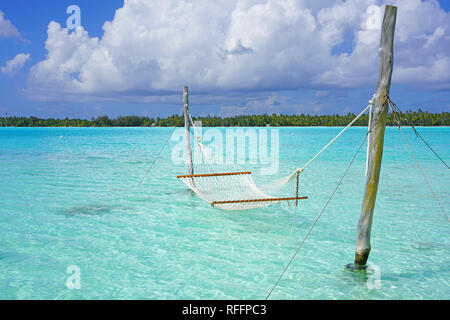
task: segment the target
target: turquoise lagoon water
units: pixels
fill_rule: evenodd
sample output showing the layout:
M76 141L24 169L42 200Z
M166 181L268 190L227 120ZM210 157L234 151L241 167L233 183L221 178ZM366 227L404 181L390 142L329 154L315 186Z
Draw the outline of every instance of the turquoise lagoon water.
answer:
M174 176L185 173L183 166L172 163L171 152L177 142L171 141L140 187L136 186L172 129L168 128L0 128L0 299L264 299L331 193L364 135L366 128L353 128L309 167L302 177L300 193L310 198L300 203L292 230L292 209L284 203L254 210L232 212L215 209L189 192ZM344 265L353 262L357 224L364 188L365 146L359 155L344 182L295 260L271 296L276 299L450 299L450 257L449 224L426 185L396 128L386 130L385 149L372 234L371 270L379 270L379 277L372 271L355 273L346 270ZM254 172L256 184L261 184L287 174L307 161L338 132L341 128L276 128L279 132L280 158L279 171L271 176L257 175L262 164L240 165ZM449 171L415 136L410 129L403 129L447 212L450 208ZM450 128L419 128L422 134L446 161L450 162ZM80 289L67 289L68 266L80 267ZM372 279L381 279L378 286L369 288L366 283ZM291 195L291 185L285 194Z

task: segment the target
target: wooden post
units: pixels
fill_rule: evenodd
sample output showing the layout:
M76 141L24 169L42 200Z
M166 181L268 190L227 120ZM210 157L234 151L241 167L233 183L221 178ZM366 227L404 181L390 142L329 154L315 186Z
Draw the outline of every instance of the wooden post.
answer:
M393 65L393 45L397 8L386 4L382 26L379 53L380 63L378 80L375 98L375 106L372 121L372 131L370 135L370 143L368 172L361 214L357 227L357 238L354 265L357 269L365 268L371 248L370 243L370 239L373 216L379 180L382 159L384 138L388 105L387 98L389 95Z
M185 150L186 160L188 167L188 172L189 176L194 174L192 157L191 145L190 132L190 123L189 114L188 112L189 108L188 87L184 85L183 92L184 113L185 127Z

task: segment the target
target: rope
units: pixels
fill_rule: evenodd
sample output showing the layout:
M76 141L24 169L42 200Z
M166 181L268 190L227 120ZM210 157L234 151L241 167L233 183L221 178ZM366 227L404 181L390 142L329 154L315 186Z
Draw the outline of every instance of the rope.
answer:
M333 143L337 140L338 136L339 137L361 117L367 110L371 108L372 104L374 103L373 100L369 100L370 104L357 116L337 135L326 145L310 160L301 168L296 171L301 172L308 166L324 151Z
M399 127L399 129L408 148L411 154L415 161L417 166L425 180L429 188L437 202L442 211L447 218L448 221L450 222L449 218L442 205L433 189L420 165L413 152L402 130L401 131L401 127Z
M375 94L371 101L370 99L369 101L369 105L359 114L342 130L326 145L311 159L301 168L297 168L294 172L282 179L282 180L286 181L282 184L285 184L293 179L293 177L297 174L302 173L306 167L310 165L314 160L332 144L350 127L369 109L371 109L375 102ZM370 131L369 129L368 134Z
M202 145L200 141L201 141L201 137L198 133L196 129L196 125L195 127L194 122L189 112L186 113L188 114L190 121L192 128L193 126L194 133L196 137L196 141L203 153Z
M389 97L387 97L388 102L390 106L394 116L394 119L397 121L398 127L409 150L417 166L428 186L440 208L446 217L449 222L450 222L449 218L437 196L419 163L416 157L401 128L401 119L397 114L395 110L395 108L400 115L402 114L402 113L398 106L394 103L391 101ZM446 163L437 155L431 147L430 148L447 167L448 167ZM413 125L411 125L412 128L416 135L420 136L416 130L415 129ZM422 141L423 141L428 145L423 138L422 137Z
M413 130L417 137L421 139L423 142L436 156L449 170L450 168L449 166L437 153L426 141L419 133L416 129L415 127L408 119L404 118L408 124ZM400 127L401 119L397 116L395 114L395 110L401 115L403 114L399 107L388 97L388 101L391 107L395 119Z
M320 213L316 218L306 235L297 248L295 252L281 274L276 282L264 300L268 300L287 270L293 261L312 231L315 226L322 215L335 194L349 170L360 150L364 144L370 131L365 134L365 136L363 140L352 159L348 165L345 171L332 193L330 197L327 201Z
M365 176L369 175L368 174L369 164L370 146L370 133L372 125L372 112L373 106L375 102L375 93L371 101L370 102L369 116L368 125L368 136L367 140L368 140L367 146L366 157L366 161Z
M293 208L293 212L291 228L291 233L293 232L295 224L296 211L298 204L299 191L299 177L300 173L297 173L296 182L296 186L295 197L296 197Z
M203 157L207 157L206 156L203 143L202 142L202 138L198 133L196 129L196 127L192 118L188 110L187 112L191 125L193 128L195 137L195 141L197 144L197 145L199 148L202 158L202 163L203 161ZM214 168L208 168L213 172L215 172Z
M438 155L435 151L425 140L419 133L412 124L411 126L412 128L417 137L419 137L424 143L436 156L448 169L450 169L449 165Z
M166 146L174 132L177 127L173 127L173 129L162 147L154 158L144 174L140 180L137 186L138 189L141 185L143 181L149 172L153 167L154 164Z

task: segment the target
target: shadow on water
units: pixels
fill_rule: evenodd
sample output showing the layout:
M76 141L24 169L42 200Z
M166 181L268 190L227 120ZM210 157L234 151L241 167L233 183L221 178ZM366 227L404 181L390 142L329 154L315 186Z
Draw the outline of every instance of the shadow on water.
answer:
M443 243L423 242L418 242L410 245L412 249L419 251L423 251L442 250L449 250L450 248L450 244L448 243Z
M100 204L95 204L80 206L75 206L61 209L56 213L64 215L67 217L80 216L97 216L108 215L117 210L126 211L132 210L132 208L118 207L110 204L98 203ZM177 196L187 196L190 198L195 196L195 194L192 190L188 189L181 189L174 191L164 191L158 194ZM138 195L122 197L128 201L137 202L147 202L155 198L154 194L152 195L146 195L138 194Z
M77 206L63 209L58 212L59 214L63 214L67 217L80 216L84 215L87 216L93 216L106 215L111 214L115 207L111 205L99 204L93 204L95 205Z

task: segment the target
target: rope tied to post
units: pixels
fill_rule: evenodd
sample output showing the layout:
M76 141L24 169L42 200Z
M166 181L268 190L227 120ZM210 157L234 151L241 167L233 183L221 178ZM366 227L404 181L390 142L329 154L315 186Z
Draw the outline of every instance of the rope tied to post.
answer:
M441 210L446 217L450 223L450 220L448 216L437 195L433 189L430 183L418 161L411 147L406 138L406 137L401 128L401 117L402 113L399 107L388 97L388 103L392 111L394 118L397 122L398 128L401 133L405 143L413 158L418 168L436 201ZM410 125L418 137L420 136L421 139L439 159L449 168L449 167L445 162L429 145L420 135L411 123ZM405 122L409 122L408 119L404 118Z

